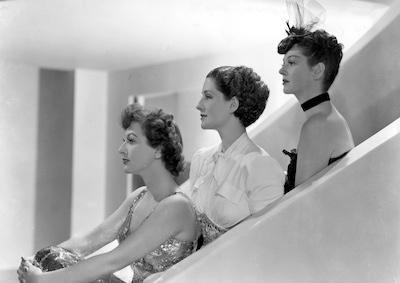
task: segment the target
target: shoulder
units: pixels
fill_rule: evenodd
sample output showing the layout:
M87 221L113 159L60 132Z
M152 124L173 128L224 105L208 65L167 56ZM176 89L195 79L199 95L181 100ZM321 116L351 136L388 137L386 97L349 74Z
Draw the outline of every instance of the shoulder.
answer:
M311 117L303 124L300 136L300 140L305 144L310 144L318 142L322 146L323 144L328 145L333 145L338 143L339 140L341 144L342 143L348 141L350 145L352 142L352 136L346 121L338 112L334 110L330 115L318 114Z
M140 187L133 191L129 193L126 199L129 202L131 202L142 194L145 194L147 191L147 187L145 186L141 186L143 187Z
M328 115L322 114L316 114L307 119L302 126L302 132L303 132L316 133L314 132L325 130L333 125L332 120L328 119Z
M249 153L244 160L244 167L248 175L252 178L259 176L264 179L270 178L274 176L280 180L284 174L282 169L279 163L264 150L260 148L259 151Z
M193 176L198 173L196 172L201 169L204 163L211 158L212 155L217 151L218 147L219 146L211 146L213 147L202 148L198 149L193 155L191 160L190 171L189 175L193 177Z
M160 202L158 206L158 210L165 214L166 218L182 219L180 220L188 219L192 219L194 216L194 210L191 201L183 192L179 192L164 199Z
M331 139L335 137L336 127L336 122L329 118L329 116L324 114L316 114L306 120L302 127L300 134L300 138L299 142L303 144L308 144L310 145L315 143L319 143L320 145L325 144L330 144Z
M277 164L277 161L272 157L265 151L263 149L259 149L261 150L253 152L247 154L243 160L246 167L252 167L262 165L271 165L273 166Z
M269 153L259 146L255 144L252 148L252 151L246 154L245 155L242 162L246 167L267 166L271 166L273 167L278 166L279 168L279 163L272 157L271 157Z
M335 109L328 115L323 113L314 115L309 118L305 122L302 127L302 132L309 133L313 133L317 134L323 132L329 134L346 131L348 127L347 123L343 116Z
M192 157L192 161L195 160L201 160L205 159L209 157L217 151L218 147L218 146L215 145L210 147L205 147L201 148L196 151L195 152Z

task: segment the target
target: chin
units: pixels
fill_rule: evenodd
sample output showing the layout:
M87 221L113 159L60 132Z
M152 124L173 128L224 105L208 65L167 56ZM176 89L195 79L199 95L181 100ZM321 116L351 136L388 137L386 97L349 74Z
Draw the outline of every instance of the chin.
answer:
M287 89L283 88L283 93L286 94L293 94L293 92L289 89Z
M124 166L123 171L127 174L132 174L132 170L126 166Z
M204 129L210 129L210 127L205 123L201 123L201 128Z

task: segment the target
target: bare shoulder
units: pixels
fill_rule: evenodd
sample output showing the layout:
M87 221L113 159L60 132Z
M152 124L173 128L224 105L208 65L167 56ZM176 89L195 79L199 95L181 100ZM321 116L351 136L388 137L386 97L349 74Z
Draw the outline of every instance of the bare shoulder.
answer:
M347 133L348 127L346 120L337 111L333 111L329 115L325 114L317 114L312 116L303 124L302 131L306 133L319 135L323 134L329 136L336 136L341 133Z
M351 133L345 119L337 111L333 111L329 115L323 114L317 114L309 118L304 124L301 131L300 138L301 144L308 147L309 146L315 149L319 148L324 152L328 152L332 155L340 154L351 149L354 145Z
M331 119L329 119L329 115L321 114L316 114L306 120L302 127L301 132L301 137L304 138L312 138L310 139L318 138L318 140L322 139L327 138L329 137L332 130L333 130L334 126Z
M194 214L194 210L192 204L190 200L184 193L180 192L163 199L159 204L159 208L160 210L168 212L169 215L174 217L178 217L181 219L189 218L191 219Z
M144 187L140 187L129 193L127 197L126 196L126 201L128 202L132 202L138 195L139 197L139 194L145 191L146 189L147 191L146 186L142 186Z

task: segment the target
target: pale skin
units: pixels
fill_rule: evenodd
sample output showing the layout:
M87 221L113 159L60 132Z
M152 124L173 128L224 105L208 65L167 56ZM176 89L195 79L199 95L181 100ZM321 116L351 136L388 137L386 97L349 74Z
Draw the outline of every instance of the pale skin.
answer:
M50 272L43 273L28 261L22 263L18 271L20 282L66 282L70 283L89 282L102 276L119 270L154 250L171 237L185 241L195 241L198 231L195 213L189 201L182 194L174 194L177 187L172 174L166 169L161 159L161 151L148 145L147 140L138 123L133 123L125 132L124 139L119 151L123 160L125 172L139 174L145 182L148 192L136 207L131 220L131 234L112 251L86 259L70 267ZM75 250L84 255L90 254L106 244L116 239L119 229L124 221L134 198L140 193L141 188L130 194L117 210L102 223L86 235L68 240L60 244L61 247Z
M239 118L235 117L234 112L239 108L239 102L235 96L230 99L226 99L224 94L217 89L213 78L206 78L202 88L201 97L196 107L199 112L200 110L201 126L204 129L212 129L217 131L221 139L222 149L224 151L238 138L243 134L246 130ZM179 179L180 184L187 180L189 177L190 162L187 165L185 174L180 174Z
M305 110L306 120L302 127L297 148L297 161L295 181L296 186L302 183L318 172L325 168L328 164L330 159L337 157L353 148L354 144L347 122L330 101L326 101L306 111ZM279 71L283 78L284 92L290 94L294 94L300 104L326 91L323 85L323 81L325 73L325 65L321 62L311 66L309 64L301 49L295 45L285 54L282 67Z
M223 93L217 89L213 78L206 78L203 86L201 98L196 107L196 109L200 111L201 121L201 127L204 129L213 129L217 131L221 139L222 147L224 151L229 148L229 146L243 134L246 130L239 118L234 115L234 112L239 108L239 102L235 96L230 99L226 99Z

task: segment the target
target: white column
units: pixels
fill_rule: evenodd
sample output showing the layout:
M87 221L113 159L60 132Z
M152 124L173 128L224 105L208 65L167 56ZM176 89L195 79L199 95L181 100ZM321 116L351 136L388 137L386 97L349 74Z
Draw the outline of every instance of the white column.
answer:
M38 91L38 68L36 67L7 63L0 60L0 196L0 224L1 228L0 239L2 250L0 258L0 270L8 269L13 271L13 278L16 278L14 269L19 263L19 256L24 255L29 255L33 252L34 246L35 189L38 124L38 102L39 98Z
M107 97L108 77L106 72L81 70L77 70L75 74L75 97L74 120L73 163L73 185L71 227L71 235L78 234L89 230L98 224L105 218L106 196L106 155L107 137L106 133L107 127Z

